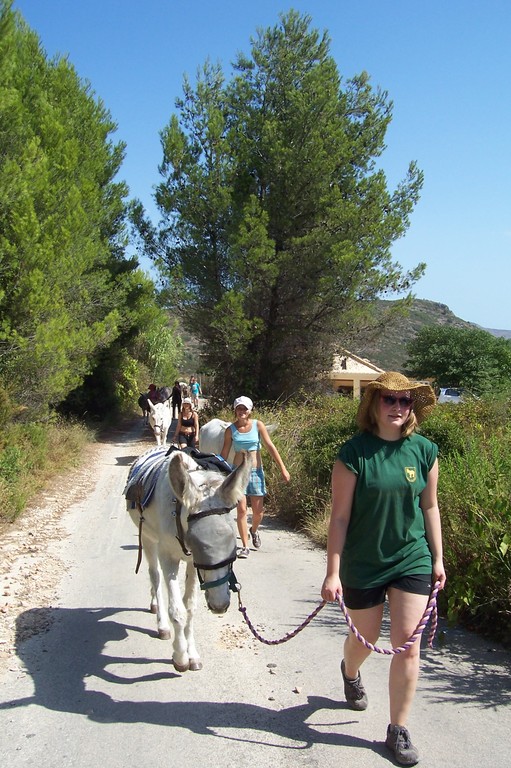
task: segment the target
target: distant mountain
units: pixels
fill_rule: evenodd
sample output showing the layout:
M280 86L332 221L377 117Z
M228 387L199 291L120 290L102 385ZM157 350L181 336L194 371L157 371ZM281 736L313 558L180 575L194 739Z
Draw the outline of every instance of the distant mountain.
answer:
M407 317L400 318L390 327L385 330L378 339L351 345L350 350L359 356L369 360L385 370L403 370L407 357L407 345L423 327L434 325L446 325L456 328L463 328L482 329L478 325L463 320L454 315L450 309L444 304L416 298ZM511 338L511 331L483 329L496 336ZM394 302L380 301L383 310Z
M493 335L497 337L501 337L509 339L511 338L511 332L510 330L506 330L490 329L486 328L482 330L486 330Z

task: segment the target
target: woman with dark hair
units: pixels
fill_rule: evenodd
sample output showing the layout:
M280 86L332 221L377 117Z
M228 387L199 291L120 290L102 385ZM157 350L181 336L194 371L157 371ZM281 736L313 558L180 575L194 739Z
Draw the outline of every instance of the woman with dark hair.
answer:
M199 428L198 414L192 409L192 403L190 398L184 398L182 402L182 407L179 415L173 442L178 444L180 448L191 447L195 447Z
M152 403L156 404L160 402L160 398L159 394L158 389L154 383L151 383L148 388L148 391L147 396Z
M327 573L321 592L323 599L334 602L341 593L355 625L363 637L374 645L379 637L385 599L389 603L391 644L395 647L404 644L414 632L425 610L432 587L437 582L444 588L446 577L443 562L440 516L437 499L438 466L436 445L416 432L416 428L437 404L434 392L428 384L412 381L398 372L386 372L367 385L358 410L357 423L361 432L342 445L332 471L332 505L327 548ZM415 642L407 651L392 656L389 675L390 720L385 743L399 764L413 765L420 759L406 727L414 696L419 672L420 642ZM358 711L366 710L368 700L359 669L371 651L350 632L345 642L341 669L346 699L351 708Z

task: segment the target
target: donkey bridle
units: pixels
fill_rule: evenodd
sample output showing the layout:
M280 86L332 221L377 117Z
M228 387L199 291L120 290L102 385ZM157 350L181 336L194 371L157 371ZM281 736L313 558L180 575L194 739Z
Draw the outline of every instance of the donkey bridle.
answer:
M215 564L201 564L194 562L194 567L196 568L201 590L206 590L223 584L229 582L230 589L235 592L239 591L239 586L233 571L232 564L236 559L236 554ZM187 519L188 527L196 521L212 515L221 515L230 513L230 508L216 508L199 512L193 515L189 515ZM226 566L230 566L226 574L222 577L216 580L206 582L201 575L200 570L216 570ZM180 519L181 504L176 510L176 518ZM182 548L184 543L180 541Z
M193 563L197 573L201 590L205 590L219 586L228 581L230 589L234 592L239 592L239 585L233 571L232 564L236 559L236 553L234 555L218 563L211 565L205 565ZM184 555L188 557L192 554L186 546L184 536L181 518L182 504L176 500L176 520L177 532L176 536L181 546ZM189 515L187 519L188 526L195 521L214 514L218 515L231 513L229 508L216 508L209 510L205 510L194 515ZM217 570L227 565L230 566L226 574L219 579L206 582L203 578L199 569L206 570ZM139 498L136 503L140 513L139 528L139 537L138 558L135 573L138 573L142 558L142 526L144 521L143 512L143 508Z

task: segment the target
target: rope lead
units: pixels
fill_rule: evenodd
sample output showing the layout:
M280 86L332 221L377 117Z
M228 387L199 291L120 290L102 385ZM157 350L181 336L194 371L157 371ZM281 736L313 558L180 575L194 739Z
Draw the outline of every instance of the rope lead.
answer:
M349 629L355 634L356 638L370 650L383 655L394 655L405 651L414 644L422 634L430 619L432 621L427 647L432 648L438 620L437 607L437 599L440 583L436 581L423 615L414 632L404 644L396 648L386 649L377 646L370 643L362 636L353 623L345 606L342 594L337 600L342 610ZM296 629L279 639L269 640L262 637L255 628L248 617L246 609L242 604L241 597L241 587L239 587L238 594L239 611L241 612L248 627L255 638L266 645L279 645L293 638L309 624L326 605L326 601L322 601Z

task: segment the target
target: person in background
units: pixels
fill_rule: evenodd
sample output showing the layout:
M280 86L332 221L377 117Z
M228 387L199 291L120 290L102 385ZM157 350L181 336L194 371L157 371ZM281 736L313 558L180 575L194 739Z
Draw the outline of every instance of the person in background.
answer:
M432 587L437 581L441 590L447 581L443 563L440 514L437 499L438 462L436 445L416 432L417 427L435 406L436 398L430 385L414 382L398 372L387 372L368 384L358 409L357 422L361 432L342 445L332 471L332 504L327 547L327 572L320 592L324 600L334 601L342 594L354 624L365 639L374 645L379 637L385 599L389 599L390 637L393 648L404 644L412 635L424 613ZM419 640L405 651L392 656L389 675L389 695L390 715L385 744L400 765L413 765L419 761L418 751L411 741L407 725L419 675L420 645ZM368 699L361 677L360 667L371 651L350 632L345 641L341 670L346 700L352 710L366 710Z
M199 406L199 397L202 393L201 388L199 383L193 375L190 380L190 393L193 405L196 410Z
M248 547L249 533L251 537L253 546L258 550L262 544L258 530L264 515L263 507L264 497L266 491L265 480L260 451L261 440L277 464L285 482L289 482L290 476L275 446L271 440L264 422L250 418L254 403L249 397L241 396L234 400L234 409L235 421L226 428L221 456L227 460L232 446L235 452L233 463L236 467L241 463L244 451L249 453L252 464L252 469L244 498L237 504L237 525L242 544L238 552L238 558L247 558L250 552ZM247 520L247 496L252 510L252 525L249 532Z
M192 408L192 403L190 398L184 398L182 402L181 412L179 414L175 432L173 442L178 444L179 448L191 447L195 447L199 429L198 415Z
M151 401L154 405L160 402L160 398L158 390L155 384L151 383L148 388L148 391L147 396Z
M180 383L176 380L172 389L171 398L171 402L172 418L178 418L181 409L182 401L182 393Z

